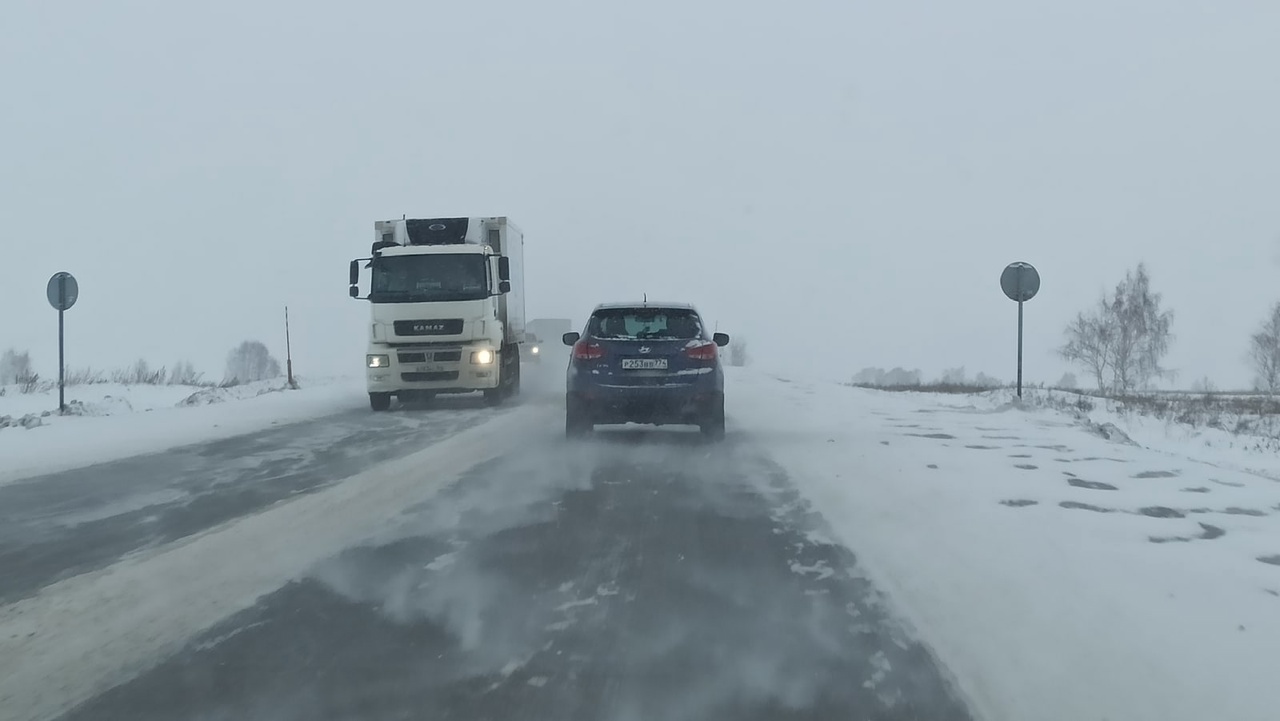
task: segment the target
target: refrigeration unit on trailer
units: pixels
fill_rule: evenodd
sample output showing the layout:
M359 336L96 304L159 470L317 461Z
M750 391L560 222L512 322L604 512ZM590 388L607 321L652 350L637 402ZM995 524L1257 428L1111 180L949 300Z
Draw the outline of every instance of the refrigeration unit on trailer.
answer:
M370 301L371 317L365 366L370 405L375 412L389 409L393 396L400 400L428 398L437 394L482 391L487 402L494 405L520 391L520 343L524 339L523 242L522 232L504 217L377 220L371 255L350 263L350 296ZM361 298L359 286L362 268L371 271L368 295Z

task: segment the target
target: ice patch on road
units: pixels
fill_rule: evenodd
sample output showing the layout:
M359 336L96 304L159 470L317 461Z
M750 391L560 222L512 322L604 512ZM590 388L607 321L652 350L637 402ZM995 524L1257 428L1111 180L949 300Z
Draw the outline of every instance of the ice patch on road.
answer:
M554 608L558 612L567 612L585 606L593 606L600 602L595 596L583 599L567 602Z
M820 561L811 566L806 566L798 562L793 562L790 566L790 570L795 573L802 575L816 575L816 580L820 581L828 579L835 575L835 571L829 567L825 561Z

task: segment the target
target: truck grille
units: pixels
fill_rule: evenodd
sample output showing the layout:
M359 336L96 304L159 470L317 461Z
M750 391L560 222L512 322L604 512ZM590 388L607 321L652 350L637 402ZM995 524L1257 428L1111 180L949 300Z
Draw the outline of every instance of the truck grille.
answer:
M449 350L433 351L428 350L426 351L400 351L397 355L399 362L403 364L425 363L430 361L441 362L459 362L461 359L461 350Z
M459 376L459 372L455 371L447 371L443 372L413 372L400 374L403 382L433 382L452 381L457 380Z
M446 319L444 320L407 320L395 321L393 325L396 336L452 335L459 335L463 332L464 323L463 319Z

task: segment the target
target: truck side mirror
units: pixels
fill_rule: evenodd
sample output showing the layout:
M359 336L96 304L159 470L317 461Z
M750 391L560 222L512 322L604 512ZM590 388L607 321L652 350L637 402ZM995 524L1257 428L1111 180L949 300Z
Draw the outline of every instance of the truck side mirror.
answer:
M355 285L351 285L349 288L349 294L351 298L359 298L359 288Z
M358 260L354 260L350 262L349 271L349 285L353 286L357 286L359 282L359 275L360 269Z
M713 336L714 343L719 347L726 347L730 342L730 335L723 333L715 333Z
M499 267L498 272L500 281L509 281L511 276L510 269L510 259L506 256L501 256L499 259Z
M572 346L577 343L581 336L576 332L571 332L563 334L562 339L563 344L567 346Z
M504 294L511 292L511 282L504 280L499 283L499 293Z

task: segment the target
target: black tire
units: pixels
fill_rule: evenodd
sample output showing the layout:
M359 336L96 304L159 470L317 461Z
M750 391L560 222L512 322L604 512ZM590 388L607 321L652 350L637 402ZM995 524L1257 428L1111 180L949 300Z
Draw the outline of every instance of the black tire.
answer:
M521 364L517 355L515 360L512 364L513 378L509 391L509 395L513 397L518 396L521 390Z
M579 402L567 401L566 406L565 427L566 437L573 438L580 438L590 435L594 430L594 426L587 412Z
M702 434L707 440L718 441L724 438L726 434L726 430L724 406L723 398L719 398L709 411L707 416L700 424L700 430Z
M500 405L506 396L506 389L501 383L498 387L491 389L485 389L483 392L485 406L495 407Z
M381 412L389 410L391 403L391 393L369 393L370 408L376 412Z

